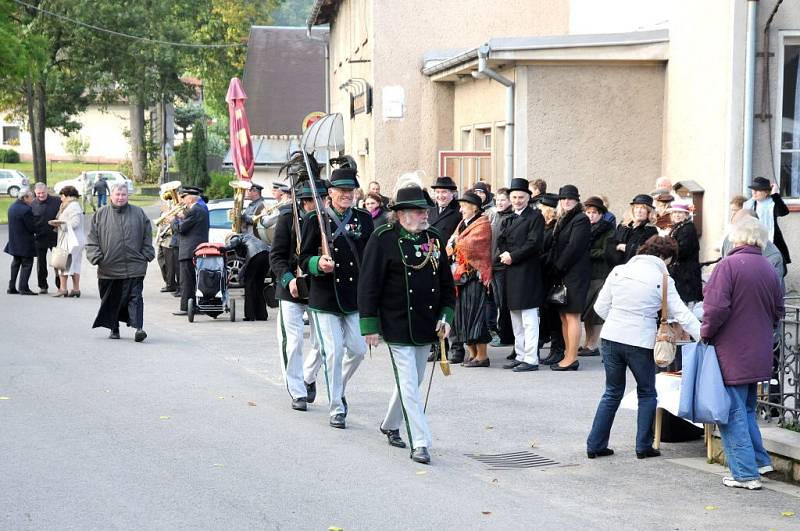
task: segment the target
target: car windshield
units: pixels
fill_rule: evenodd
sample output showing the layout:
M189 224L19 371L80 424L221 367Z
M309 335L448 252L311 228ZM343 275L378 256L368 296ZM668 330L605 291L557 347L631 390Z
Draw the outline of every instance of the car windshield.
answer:
M220 208L220 209L209 210L209 222L210 228L215 229L232 229L232 222L228 219L229 208Z

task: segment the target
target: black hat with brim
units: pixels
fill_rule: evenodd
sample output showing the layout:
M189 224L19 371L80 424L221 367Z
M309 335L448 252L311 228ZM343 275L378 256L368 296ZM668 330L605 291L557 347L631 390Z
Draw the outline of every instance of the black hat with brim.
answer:
M637 194L630 203L630 205L644 205L650 208L653 208L653 199L650 195L644 194Z
M482 209L483 205L483 200L476 194L472 192L465 192L462 196L458 198L458 202L464 202L469 203L474 205L480 209Z
M265 187L261 185L253 182L251 182L251 189L254 189L259 191L260 193L264 188Z
M197 195L197 196L201 195L203 191L201 188L192 186L183 186L179 192L179 196L192 195Z
M329 185L330 187L350 190L360 187L357 178L357 170L352 168L336 168L331 174Z
M538 196L538 204L546 206L552 208L556 208L558 204L559 196L555 194L549 193L545 193Z
M457 190L457 187L453 179L447 176L442 176L437 178L436 182L431 186L432 189L443 188L441 189Z
M528 193L529 195L533 195L529 187L529 181L523 178L512 178L512 179L508 188L509 193L515 191L520 191Z
M770 182L767 178L763 177L755 177L752 182L748 187L753 190L759 190L763 191L765 190L769 190L773 187Z
M607 212L607 208L601 198L596 196L592 196L583 201L584 208L593 208L597 209L600 213L604 214Z
M578 188L573 185L569 184L561 187L558 194L559 199L573 199L579 201L580 197Z
M394 201L390 204L389 209L396 211L400 210L417 209L426 209L435 205L426 190L416 186L409 186L398 190Z

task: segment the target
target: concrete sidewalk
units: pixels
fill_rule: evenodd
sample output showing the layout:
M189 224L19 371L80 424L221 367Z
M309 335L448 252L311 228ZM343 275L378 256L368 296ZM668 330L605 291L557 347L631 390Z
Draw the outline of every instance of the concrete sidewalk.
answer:
M773 491L746 492L724 488L718 476L669 461L705 456L702 442L662 445L664 458L637 460L634 451L635 411L619 410L612 438L614 457L587 460L584 442L605 382L599 358L582 359L580 372L514 373L500 369L508 349L491 349L492 367L484 369L453 368L451 377L435 372L428 411L434 439L432 467L413 464L406 450L390 448L378 430L394 384L386 348L373 349L346 392L350 408L347 431L329 428L324 379L319 379L319 399L304 413L292 411L280 370L273 309L267 323L235 323L198 316L194 325L169 313L178 307L175 298L157 292L162 283L154 263L145 282L145 327L150 337L142 345L132 342L132 330L122 329L122 341L107 340L107 331L89 329L99 303L93 267L84 262L81 299L0 295L0 398L0 474L4 485L0 503L0 527L7 529L88 528L195 529L201 528L254 529L545 529L798 529L797 517L783 515L800 511L798 497ZM496 454L528 451L558 463L540 468L493 470L465 454ZM10 258L3 254L0 270L6 280ZM6 227L1 227L0 242L6 242Z

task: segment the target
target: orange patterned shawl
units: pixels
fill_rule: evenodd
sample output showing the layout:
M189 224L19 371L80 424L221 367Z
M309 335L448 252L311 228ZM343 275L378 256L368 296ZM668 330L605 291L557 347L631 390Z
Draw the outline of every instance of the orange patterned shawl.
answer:
M456 282L464 275L476 269L480 274L480 278L483 284L488 287L491 281L492 275L491 244L492 234L490 221L484 214L460 232L456 232L454 236L455 241L454 252L456 266L453 275Z

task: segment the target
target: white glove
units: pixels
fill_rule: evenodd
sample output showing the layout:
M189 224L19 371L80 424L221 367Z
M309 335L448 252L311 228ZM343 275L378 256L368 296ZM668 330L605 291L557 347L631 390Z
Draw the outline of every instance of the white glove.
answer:
M436 328L436 332L442 337L446 338L450 335L451 327L445 320L441 320L437 322Z

